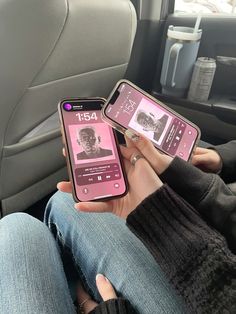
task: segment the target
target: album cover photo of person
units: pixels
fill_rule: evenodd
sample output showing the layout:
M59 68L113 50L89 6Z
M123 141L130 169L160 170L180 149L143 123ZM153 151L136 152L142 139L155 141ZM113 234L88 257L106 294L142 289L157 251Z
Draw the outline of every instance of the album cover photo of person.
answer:
M112 141L108 125L101 123L95 123L97 124L92 124L80 126L76 125L70 125L69 130L75 165L76 164L86 163L90 161L92 162L104 160L108 160L115 159L115 156L112 147Z
M160 108L155 105L150 103L147 99L143 99L140 103L133 116L129 123L129 127L143 134L150 139L155 141L159 145L161 145L162 141L171 122L172 121L172 117Z

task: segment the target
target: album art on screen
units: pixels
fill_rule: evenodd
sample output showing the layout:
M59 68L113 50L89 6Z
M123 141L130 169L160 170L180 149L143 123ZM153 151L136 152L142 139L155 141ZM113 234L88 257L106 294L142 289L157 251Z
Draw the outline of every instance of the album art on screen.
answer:
M69 125L69 130L71 143L74 159L74 164L84 164L90 162L95 162L115 159L115 157L112 146L112 142L110 134L108 125L101 123L93 123L95 124L83 125ZM89 156L89 152L92 151L98 150L98 153L92 154L91 153L92 157ZM85 154L87 150L88 154Z
M138 132L143 134L150 139L156 142L156 144L161 145L167 130L171 124L172 120L171 116L166 113L160 108L151 104L146 99L142 99L138 107L134 113L130 121L128 126Z

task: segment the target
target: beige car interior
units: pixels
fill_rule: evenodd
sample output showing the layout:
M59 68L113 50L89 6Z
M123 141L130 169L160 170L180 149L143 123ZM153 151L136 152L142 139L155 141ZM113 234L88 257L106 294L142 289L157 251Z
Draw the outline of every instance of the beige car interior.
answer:
M67 172L64 158L61 153L62 145L57 107L59 101L68 97L77 97L96 96L107 97L116 82L124 76L129 60L136 29L137 20L134 7L129 0L15 0L11 1L0 1L0 44L1 48L0 71L0 195L2 214L6 215L12 212L24 210L56 189L56 182L67 178Z

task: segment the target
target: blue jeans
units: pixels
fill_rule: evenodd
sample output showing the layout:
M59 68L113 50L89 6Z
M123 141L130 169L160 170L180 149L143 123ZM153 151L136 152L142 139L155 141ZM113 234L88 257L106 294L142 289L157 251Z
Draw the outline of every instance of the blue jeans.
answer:
M76 313L69 291L67 281L64 273L61 259L57 244L51 233L43 223L36 219L24 213L16 213L5 217L0 220L0 314L7 314L72 314Z
M139 314L176 313L184 313L184 307L152 256L141 242L127 227L124 221L110 214L93 214L79 213L73 208L74 202L70 195L58 192L53 196L48 205L45 214L45 221L52 232L42 223L33 217L20 213L7 216L0 221L0 313L9 314L71 314L75 312L66 277L63 268L59 251L63 252L69 251L73 262L79 270L80 275L89 291L96 300L100 300L95 283L95 277L97 273L101 273L108 277L114 286L118 294L128 298Z
M138 313L142 314L175 313L184 313L184 309L181 301L169 284L163 273L151 254L143 244L129 229L126 225L125 221L109 213L87 213L79 212L74 209L74 202L71 195L59 192L57 192L48 203L45 214L45 222L53 232L63 250L70 250L72 259L78 268L85 284L89 291L97 301L101 300L96 288L95 279L97 273L102 273L109 279L114 286L118 294L128 299L135 308Z

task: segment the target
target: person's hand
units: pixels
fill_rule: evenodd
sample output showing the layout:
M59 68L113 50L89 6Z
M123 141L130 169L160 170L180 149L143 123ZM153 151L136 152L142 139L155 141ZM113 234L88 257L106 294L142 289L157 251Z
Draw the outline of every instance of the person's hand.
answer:
M222 167L222 161L220 155L215 151L216 150L197 147L194 153L191 161L193 165L194 165L202 170L206 172L211 172L216 173L220 171Z
M100 274L99 273L96 277L96 282L97 288L103 300L103 301L107 301L111 299L116 299L117 297L114 289L108 279L104 276ZM92 300L92 299L89 294L85 291L81 284L78 287L77 293L79 308L79 313L82 312L85 314L87 314L95 308L99 304Z
M129 147L125 147L121 146L121 152L124 158L125 168L127 174L129 185L129 191L125 196L111 200L103 202L95 201L97 202L83 202L75 204L75 208L81 211L88 212L111 212L122 218L126 218L147 196L151 194L162 186L162 182L161 181L145 158L141 158L136 161L134 165L131 163L137 155L140 156L140 153L135 146ZM71 193L71 182L59 182L57 188L61 191Z
M135 133L131 130L128 129L125 133L125 137L127 146L130 148L132 147L138 149L149 163L157 174L158 175L162 174L169 166L173 159L173 158L165 154L159 152L154 146L151 141L141 134Z

